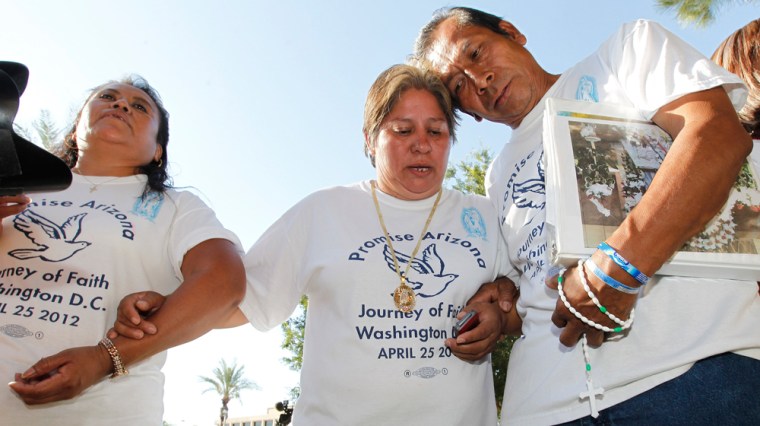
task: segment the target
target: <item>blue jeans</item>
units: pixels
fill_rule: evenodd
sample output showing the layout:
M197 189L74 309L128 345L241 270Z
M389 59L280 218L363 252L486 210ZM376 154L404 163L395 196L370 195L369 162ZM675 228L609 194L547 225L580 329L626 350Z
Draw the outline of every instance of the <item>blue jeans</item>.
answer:
M685 373L646 392L612 407L601 411L596 419L590 416L562 424L572 426L660 425L691 426L708 425L713 426L760 425L760 361L755 359L730 353L726 353L698 361Z

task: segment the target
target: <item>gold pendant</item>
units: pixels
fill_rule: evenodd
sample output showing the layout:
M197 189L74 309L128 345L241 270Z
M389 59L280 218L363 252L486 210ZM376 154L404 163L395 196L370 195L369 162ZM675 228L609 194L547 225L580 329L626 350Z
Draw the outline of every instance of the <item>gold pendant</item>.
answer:
M396 307L401 311L405 313L412 311L415 305L415 294L413 289L406 285L404 281L402 281L401 285L395 290L393 296Z

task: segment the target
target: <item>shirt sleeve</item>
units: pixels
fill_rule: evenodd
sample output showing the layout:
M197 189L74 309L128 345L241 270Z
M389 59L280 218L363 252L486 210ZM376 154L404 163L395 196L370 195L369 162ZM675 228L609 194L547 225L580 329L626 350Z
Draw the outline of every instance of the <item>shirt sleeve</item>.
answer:
M647 119L651 119L659 108L689 93L723 86L737 110L741 108L746 100L747 90L741 79L717 65L693 47L655 22L644 20L639 20L622 26L619 31L603 44L600 51L607 52L609 70L618 80L634 105L642 111Z
M181 269L185 254L194 247L205 241L213 239L225 239L232 242L242 257L244 252L242 245L235 233L225 228L216 216L215 212L198 197L191 193L184 191L164 194L170 199L168 201L177 205L172 219L167 250L176 275L182 281Z
M309 210L306 202L302 201L287 212L270 227L249 250L244 258L247 282L246 296L239 307L254 327L262 331L267 331L282 323L292 314L306 290L308 278L305 268L307 256L308 228L308 219L304 214Z

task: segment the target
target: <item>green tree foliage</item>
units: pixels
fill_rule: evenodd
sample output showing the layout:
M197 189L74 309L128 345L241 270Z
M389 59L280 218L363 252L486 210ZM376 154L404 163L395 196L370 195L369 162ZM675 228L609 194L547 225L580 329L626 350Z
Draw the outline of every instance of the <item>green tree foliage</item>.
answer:
M42 146L49 151L51 150L53 146L57 143L62 131L55 124L48 110L42 110L38 119L33 122L32 126L36 131L40 139Z
M238 366L235 361L230 365L222 358L218 367L214 368L213 372L213 377L199 376L200 380L210 385L204 392L214 391L220 395L222 400L222 408L226 409L229 401L233 399L240 399L240 395L243 390L252 389L259 389L258 385L244 377L244 366Z
M448 166L446 174L446 182L454 181L450 188L466 193L485 195L485 177L488 166L492 160L492 154L486 147L473 151L469 154L468 160L464 160L454 166Z
M294 371L301 371L303 360L303 346L306 321L306 314L308 306L308 297L302 296L299 306L300 306L299 313L294 315L281 325L284 337L281 347L291 353L291 357L285 357L281 360ZM290 396L292 400L296 400L300 395L300 386L296 386L290 390Z
M698 27L706 27L715 20L717 11L721 8L733 2L738 2L739 0L657 0L656 3L659 8L666 10L675 10L677 18L683 25L693 24ZM741 0L743 2L755 2L758 0Z
M503 398L507 374L507 369L512 347L513 347L514 343L519 337L515 336L507 336L507 337L498 342L494 350L491 355L492 359L494 385L495 391L495 396L498 412L501 412Z
M292 388L291 389L289 393L290 397L290 399L294 401L298 399L300 396L301 390L300 386L296 386Z
M306 314L308 306L308 297L302 296L300 303L300 313L293 316L281 325L284 336L284 340L281 347L289 352L293 355L282 359L293 371L300 371L303 360L303 344L306 321Z
M34 130L34 133L27 128L14 123L14 129L16 133L28 140L45 148L46 150L51 151L52 147L58 142L62 132L56 125L48 110L41 110L38 118L32 122L31 126Z

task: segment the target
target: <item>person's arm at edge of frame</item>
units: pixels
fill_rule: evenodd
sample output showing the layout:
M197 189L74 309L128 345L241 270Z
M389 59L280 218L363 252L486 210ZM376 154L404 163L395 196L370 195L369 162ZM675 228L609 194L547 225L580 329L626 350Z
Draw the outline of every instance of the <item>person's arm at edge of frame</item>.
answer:
M742 164L752 150L752 140L742 127L723 86L685 95L661 107L652 120L673 137L673 143L651 185L642 199L613 234L606 241L624 258L646 275L651 276L691 237L703 229L724 204ZM598 297L611 312L628 314L637 300L606 286L592 274L589 278L598 291ZM597 250L591 257L606 274L633 287L638 287L639 283L614 263L608 256ZM577 325L563 328L560 340L566 346L574 345L586 329ZM579 323L571 314L555 311L554 324L562 327L565 321ZM595 346L603 343L603 333L592 330L588 342ZM557 280L555 276L549 281L550 287L556 288ZM576 280L573 273L565 281Z
M32 200L25 194L18 194L20 195L8 196L0 196L0 236L2 236L2 219L9 216L15 215L23 211Z
M653 118L654 122L673 137L673 143L650 187L639 204L607 241L611 246L648 276L653 274L690 238L702 230L724 205L741 166L752 150L752 140L742 126L723 87L717 87L707 90L688 94L660 108Z
M188 342L204 334L233 313L244 296L245 288L245 273L241 257L232 242L222 239L211 239L198 244L186 253L181 268L184 279L183 283L165 300L161 309L151 316L152 323L163 332L159 334L147 335L142 339L135 340L120 336L112 339L126 367L130 365L175 346ZM39 361L9 385L28 404L39 404L72 398L114 371L111 357L102 345L69 349Z

